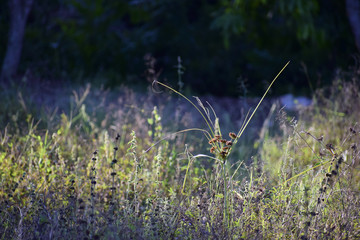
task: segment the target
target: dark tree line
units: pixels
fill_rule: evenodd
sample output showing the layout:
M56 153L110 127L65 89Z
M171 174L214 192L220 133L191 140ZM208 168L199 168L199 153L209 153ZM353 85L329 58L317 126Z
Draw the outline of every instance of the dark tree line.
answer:
M8 38L7 48L3 62L0 79L7 79L16 73L19 63L21 55L23 40L25 29L27 19L33 4L33 0L12 0L8 1L10 16L10 20Z
M346 0L346 6L348 18L351 26L355 41L358 50L360 53L360 1L358 0Z
M6 47L0 53L3 58L1 73L1 81L10 80L18 71L18 67L35 69L39 75L46 74L50 76L83 72L85 76L101 74L107 78L110 85L121 82L130 83L140 78L141 73L144 69L143 56L149 52L158 59L158 70L167 69L163 72L164 78L176 79L175 72L172 68L176 63L177 56L182 56L184 63L191 68L187 72L188 86L201 92L209 92L220 95L239 93L237 87L247 79L253 79L249 84L255 89L262 90L263 80L269 79L286 60L295 60L295 67L289 70L295 87L304 84L304 77L298 77L300 62L304 62L315 73L323 73L326 69L349 65L352 54L360 51L360 0L333 1L323 0L282 0L278 1L266 0L241 0L229 1L207 0L162 0L152 1L142 0L132 1L120 0L116 1L102 0L72 0L48 2L43 0L10 0L2 4L0 35L7 36ZM219 81L224 86L219 90Z

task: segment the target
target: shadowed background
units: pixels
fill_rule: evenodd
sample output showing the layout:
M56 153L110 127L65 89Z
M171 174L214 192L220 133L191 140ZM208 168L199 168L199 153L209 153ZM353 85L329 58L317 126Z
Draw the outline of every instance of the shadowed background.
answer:
M2 62L2 82L26 75L30 79L55 82L89 82L104 84L108 87L115 87L121 84L143 86L148 85L143 74L146 68L144 56L153 56L156 60L154 66L159 78L174 86L177 82L177 57L181 56L186 71L183 79L185 88L197 94L210 94L220 96L241 96L262 94L275 74L288 60L293 61L273 90L275 94L291 93L295 94L310 95L313 89L329 84L337 69L348 70L348 66L356 65L360 36L360 4L355 0L340 1L330 0L282 0L278 1L264 0L239 0L231 1L209 0L159 0L155 1L143 0L58 0L54 1L36 0L0 1L0 58Z

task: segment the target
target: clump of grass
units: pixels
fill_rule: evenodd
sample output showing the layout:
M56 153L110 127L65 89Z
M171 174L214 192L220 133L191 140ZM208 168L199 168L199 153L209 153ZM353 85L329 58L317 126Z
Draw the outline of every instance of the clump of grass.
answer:
M289 61L281 70L276 76L271 83L248 119L244 123L237 134L233 133L229 133L229 135L234 142L222 139L221 132L216 115L212 108L215 118L215 125L211 119L209 110L202 104L198 97L197 100L204 113L201 112L199 108L186 97L184 95L170 87L162 83L155 80L153 84L156 83L165 87L176 93L192 104L201 115L209 128L210 133L206 132L209 143L212 146L210 150L211 153L215 153L215 158L222 166L222 170L224 190L223 194L224 202L224 225L228 227L228 217L227 202L228 194L227 196L226 162L231 150L230 146L235 145L242 135L244 131L250 122L252 118L261 104L266 95L276 80L283 71L289 63Z
M277 172L271 172L271 179L278 179L278 184L289 186L303 186L299 190L304 192L303 200L304 204L302 208L305 217L302 221L304 225L301 235L303 239L320 238L328 238L333 235L341 238L350 236L340 232L344 227L344 221L354 221L347 218L353 215L346 210L355 207L347 201L360 201L356 195L358 185L355 179L359 176L358 172L359 168L358 157L354 152L354 142L358 141L357 121L354 116L359 115L351 104L341 107L337 104L352 93L351 101L357 102L360 96L352 90L358 89L357 82L335 81L334 85L330 87L329 98L337 101L328 101L324 96L324 91L320 91L314 96L315 104L301 113L299 122L289 118L283 111L280 116L283 132L283 138L287 143L281 148L275 145L275 149L269 149L270 145L264 144L262 159L269 164L273 164L277 162L281 164ZM281 158L276 158L268 152L285 151L287 155L280 154ZM274 143L276 138L267 140ZM274 174L280 174L280 179ZM339 217L344 213L344 217ZM342 91L333 91L339 89ZM339 114L344 112L348 114Z

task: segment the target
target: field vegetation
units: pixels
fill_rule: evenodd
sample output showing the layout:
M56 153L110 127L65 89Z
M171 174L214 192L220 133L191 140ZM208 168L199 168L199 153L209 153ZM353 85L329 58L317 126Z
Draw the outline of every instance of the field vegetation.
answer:
M360 106L359 69L349 72L339 73L334 77L332 85L314 92L311 106L299 108L296 112L288 112L274 99L263 103L245 128L259 100L253 102L245 100L239 105L203 100L207 97L189 98L194 105L181 96L181 84L173 91L155 80L146 93L140 94L124 87L111 91L95 86L65 87L29 85L24 78L20 84L2 89L0 112L0 239L354 239L360 237L360 158L359 154L360 134Z

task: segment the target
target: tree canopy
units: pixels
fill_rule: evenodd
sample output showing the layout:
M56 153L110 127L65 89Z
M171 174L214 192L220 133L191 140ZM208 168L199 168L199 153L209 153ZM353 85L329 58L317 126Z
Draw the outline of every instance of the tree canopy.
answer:
M217 95L230 95L234 96L242 94L242 86L246 86L252 94L258 94L266 88L266 84L287 60L291 60L292 64L281 81L285 83L275 90L279 93L290 91L305 94L309 88L309 83L315 86L327 83L327 76L333 74L336 68L345 68L354 63L353 56L357 51L354 37L349 22L344 1L326 0L227 0L158 0L154 1L142 0L58 0L54 1L34 0L33 8L29 15L24 37L24 44L18 72L23 73L28 70L43 78L59 79L100 76L109 87L122 83L129 84L144 83L144 55L150 54L157 59L155 70L161 72L161 78L173 84L177 83L176 69L177 59L180 55L186 68L184 79L186 86L198 93L209 93ZM6 47L10 24L7 2L3 0L0 4L0 36L0 44ZM0 48L0 59L5 55L6 48ZM302 66L306 67L308 74L304 74Z

